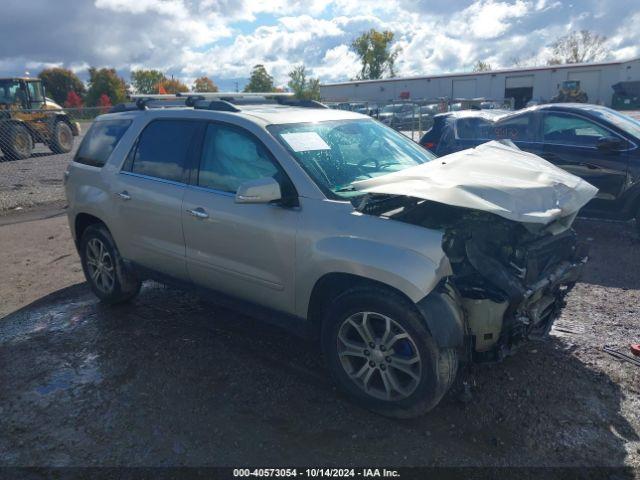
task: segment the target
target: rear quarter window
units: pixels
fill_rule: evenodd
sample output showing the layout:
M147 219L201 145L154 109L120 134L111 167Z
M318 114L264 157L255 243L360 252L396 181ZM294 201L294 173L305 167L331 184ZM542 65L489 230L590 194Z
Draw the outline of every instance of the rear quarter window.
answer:
M123 135L131 124L131 120L106 120L94 122L85 136L78 150L74 159L75 162L98 167L102 167L106 162Z

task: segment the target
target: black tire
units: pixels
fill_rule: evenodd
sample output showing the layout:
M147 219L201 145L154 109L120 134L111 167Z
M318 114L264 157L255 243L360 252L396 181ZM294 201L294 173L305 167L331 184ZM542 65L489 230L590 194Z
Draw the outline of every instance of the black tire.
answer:
M395 292L381 287L366 286L350 289L334 299L326 310L322 326L322 345L325 361L332 376L338 385L350 398L366 408L382 415L395 418L409 418L425 414L436 406L455 380L458 364L458 356L456 351L452 349L440 350L426 328L424 320L413 304ZM346 320L359 312L373 312L390 318L408 334L417 351L411 354L420 358L420 372L413 381L414 386L411 393L401 398L391 399L384 399L368 393L352 379L356 375L348 373L339 354L340 342L338 335ZM382 363L376 369L378 377L382 384ZM370 377L373 382L376 373L372 373ZM383 350L376 342L375 349ZM377 351L376 355L386 355Z
M24 125L15 124L10 126L9 126L6 140L3 144L2 150L6 157L11 160L19 160L31 157L34 145L32 136L29 131Z
M72 150L74 142L72 129L66 122L58 120L55 124L52 134L52 138L49 146L53 153L59 154L68 153Z
M126 302L134 298L140 291L141 283L134 271L123 262L111 234L104 225L99 224L89 226L83 233L80 243L80 253L81 261L86 280L94 293L103 303L114 304ZM96 270L92 264L92 258L96 257L94 248L98 243L103 245L109 258L104 257L104 266L101 270L111 271L113 282L108 287L97 278L94 274Z

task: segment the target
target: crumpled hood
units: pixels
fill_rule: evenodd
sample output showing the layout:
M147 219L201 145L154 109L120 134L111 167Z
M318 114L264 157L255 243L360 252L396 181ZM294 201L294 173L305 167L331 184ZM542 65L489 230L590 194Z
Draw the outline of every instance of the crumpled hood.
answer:
M353 183L355 189L369 193L374 193L409 196L455 206L490 212L514 221L547 224L555 220L575 213L596 195L598 189L587 182L555 166L536 155L519 150L515 145L511 146L495 141L491 141L480 146L437 158L430 162L386 175Z

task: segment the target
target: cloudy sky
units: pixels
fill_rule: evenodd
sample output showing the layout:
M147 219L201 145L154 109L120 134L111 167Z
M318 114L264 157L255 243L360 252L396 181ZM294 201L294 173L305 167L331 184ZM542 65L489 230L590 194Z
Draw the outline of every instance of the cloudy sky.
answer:
M347 80L356 76L359 64L349 45L354 37L371 28L392 30L395 34L400 52L397 61L397 75L404 76L469 70L477 60L487 61L494 67L513 67L514 57L531 64L544 63L550 41L572 30L586 28L609 38L609 58L622 59L640 56L640 0L307 0L0 0L0 76L22 74L27 70L33 75L45 66L62 66L73 69L85 79L87 66L113 66L128 80L130 69L157 68L189 82L201 75L209 75L225 90L233 89L237 80L241 89L253 64L264 63L280 85L286 83L287 73L294 65L303 63L324 82Z

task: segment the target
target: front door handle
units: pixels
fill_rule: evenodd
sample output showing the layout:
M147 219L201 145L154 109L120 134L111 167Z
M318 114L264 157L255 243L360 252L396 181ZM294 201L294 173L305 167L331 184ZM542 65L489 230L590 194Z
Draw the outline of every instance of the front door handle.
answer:
M209 218L209 215L203 208L200 207L193 209L187 209L186 212L195 217L200 219L204 219Z
M131 197L126 190L121 192L115 193L116 196L125 201L127 201L131 199Z

